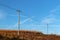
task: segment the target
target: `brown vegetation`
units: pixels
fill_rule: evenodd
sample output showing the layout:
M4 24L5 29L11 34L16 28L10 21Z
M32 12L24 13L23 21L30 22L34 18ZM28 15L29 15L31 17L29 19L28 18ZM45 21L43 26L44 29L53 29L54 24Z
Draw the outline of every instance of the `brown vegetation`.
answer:
M0 40L60 40L60 36L51 34L47 35L40 32L30 31L22 31L21 29L19 36L17 34L18 31L16 30L0 30Z

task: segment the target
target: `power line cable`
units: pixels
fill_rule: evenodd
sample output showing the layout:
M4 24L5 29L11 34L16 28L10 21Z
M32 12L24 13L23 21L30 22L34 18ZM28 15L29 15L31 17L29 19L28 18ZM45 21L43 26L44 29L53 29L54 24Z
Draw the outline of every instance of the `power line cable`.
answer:
M0 6L2 6L8 8L12 10L18 11L18 10L9 6L4 4L0 4Z
M23 12L19 9L16 9L4 4L1 4L0 2L0 6L2 6L8 8L12 10L14 10L18 12L21 11L19 12Z

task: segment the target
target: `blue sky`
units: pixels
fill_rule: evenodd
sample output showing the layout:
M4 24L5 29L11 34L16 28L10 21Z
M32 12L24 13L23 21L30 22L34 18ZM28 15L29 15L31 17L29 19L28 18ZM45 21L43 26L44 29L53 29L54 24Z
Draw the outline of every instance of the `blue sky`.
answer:
M60 29L60 0L0 0L0 24L0 29L4 29L17 30L18 22L18 13L19 12L15 11L19 9L21 10L20 15L20 30L27 30L40 31L44 33L47 33L47 30L46 32L47 28L47 23L49 27L48 28L48 33L51 34L51 33L56 34L60 34L59 30L60 31L59 27ZM13 8L16 9L16 10L11 9L5 6L2 6L1 4L3 4Z

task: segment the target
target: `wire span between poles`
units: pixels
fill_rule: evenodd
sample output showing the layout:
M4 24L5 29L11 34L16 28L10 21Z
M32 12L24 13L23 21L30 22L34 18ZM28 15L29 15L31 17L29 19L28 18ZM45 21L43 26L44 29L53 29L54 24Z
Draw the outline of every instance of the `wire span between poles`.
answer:
M4 4L0 4L0 6L2 6L10 9L13 10L17 11L17 9L16 9Z

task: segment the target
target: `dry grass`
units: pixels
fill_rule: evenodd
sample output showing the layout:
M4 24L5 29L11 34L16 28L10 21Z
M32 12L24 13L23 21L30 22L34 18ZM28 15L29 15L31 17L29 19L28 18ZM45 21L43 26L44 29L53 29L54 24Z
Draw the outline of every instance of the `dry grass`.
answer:
M46 39L51 40L60 40L60 36L58 35L51 34L49 35L44 34L40 32L32 31L22 31L21 29L19 37L17 34L17 30L0 30L0 40L48 40Z

